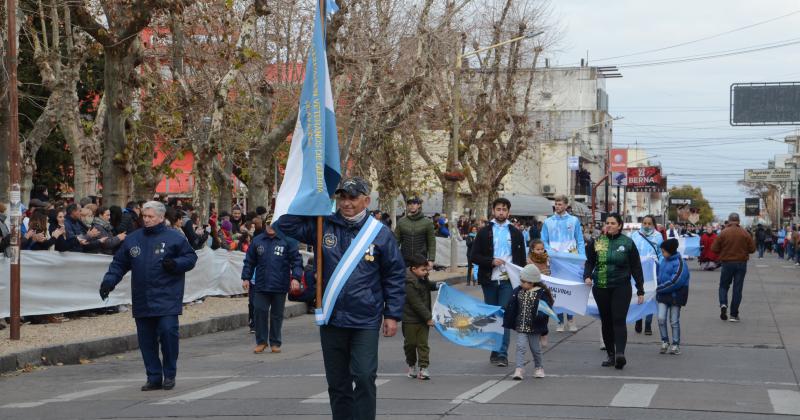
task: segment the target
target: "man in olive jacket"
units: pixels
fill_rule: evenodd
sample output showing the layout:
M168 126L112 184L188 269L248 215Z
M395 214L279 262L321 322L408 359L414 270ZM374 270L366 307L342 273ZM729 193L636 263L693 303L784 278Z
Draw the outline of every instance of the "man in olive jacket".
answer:
M416 197L412 197L407 202L407 211L405 216L398 220L395 235L400 246L402 255L407 266L409 266L412 255L422 255L431 263L435 262L436 250L436 240L434 234L434 227L432 221L422 215L421 208L422 200Z

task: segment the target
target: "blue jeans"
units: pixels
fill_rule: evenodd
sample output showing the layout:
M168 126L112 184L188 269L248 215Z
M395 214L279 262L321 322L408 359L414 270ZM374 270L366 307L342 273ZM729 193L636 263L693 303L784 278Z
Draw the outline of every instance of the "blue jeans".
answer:
M333 420L359 420L376 419L376 401L377 391L375 381L377 376L378 356L379 330L347 328L331 326L321 326L320 331L320 336L332 415Z
M739 307L742 297L743 284L747 269L747 262L723 262L722 267L719 286L719 301L721 306L723 305L727 306L728 301L727 297L730 286L733 282L733 289L730 308L730 315L734 317L738 317L739 311Z
M256 344L261 344L280 347L282 343L281 336L282 323L284 316L284 312L286 297L286 293L275 293L257 292L251 291L250 293L254 296L253 301L254 311L253 315L256 340Z
M163 378L174 379L176 375L179 346L179 324L177 315L168 316L135 318L138 342L146 370L147 382L161 385ZM163 365L159 355L159 346L163 357Z
M667 320L669 317L669 321L672 331L672 344L676 345L680 345L680 315L681 307L658 302L658 323L662 342L669 342L669 338L667 326Z
M795 249L794 245L790 242L787 246L787 257L789 260L793 260L794 259Z
M560 325L564 323L564 313L559 313L558 312L557 317L559 321L558 324ZM570 314L566 314L567 318L568 321L572 321L574 317L574 315Z
M757 244L757 247L759 258L763 258L764 253L766 248L765 244L762 242L761 242Z
M513 290L510 281L490 281L482 285L482 288L484 296L484 301L486 304L505 307L508 303L511 297ZM493 351L491 355L494 357L508 357L508 349L510 341L510 333L509 329L504 329L503 342L501 348L496 352Z

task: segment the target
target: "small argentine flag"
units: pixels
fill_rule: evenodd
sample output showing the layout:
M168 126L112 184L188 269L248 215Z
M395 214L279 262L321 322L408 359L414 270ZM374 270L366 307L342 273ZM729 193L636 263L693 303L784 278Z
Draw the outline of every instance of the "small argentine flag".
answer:
M338 140L333 100L327 61L325 34L321 19L321 12L318 5L316 13L312 41L309 50L300 100L297 121L293 135L283 181L278 192L273 220L285 214L309 216L326 216L332 213L332 199L341 177ZM326 0L326 16L338 10L334 0Z
M540 299L539 301L538 308L538 312L548 316L557 322L559 321L557 315L554 311L549 305L546 301Z

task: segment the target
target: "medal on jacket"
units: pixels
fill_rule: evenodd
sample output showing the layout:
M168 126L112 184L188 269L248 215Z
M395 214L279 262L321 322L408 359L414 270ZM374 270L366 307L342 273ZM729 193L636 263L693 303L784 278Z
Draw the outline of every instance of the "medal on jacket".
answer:
M375 261L374 260L374 244L370 244L368 250L366 251L365 260L371 262Z
M157 247L155 251L155 254L162 254L165 252L165 248L166 244L164 242L160 242L160 247Z

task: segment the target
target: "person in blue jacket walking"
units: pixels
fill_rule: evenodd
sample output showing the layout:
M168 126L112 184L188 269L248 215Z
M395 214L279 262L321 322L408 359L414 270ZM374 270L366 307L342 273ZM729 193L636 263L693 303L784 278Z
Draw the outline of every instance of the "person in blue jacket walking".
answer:
M256 342L254 353L259 354L264 352L269 344L273 353L281 353L281 329L286 298L289 289L299 289L299 280L303 275L303 265L297 241L280 236L268 223L265 231L254 238L245 256L241 278L244 289L253 295L253 299ZM250 281L255 275L255 282L251 291Z
M378 361L378 344L381 327L385 337L393 337L397 331L397 322L402 319L405 296L405 264L394 236L387 226L381 224L380 229L375 237L355 262L355 266L334 303L332 312L326 324L320 327L320 337L333 419L374 419L376 414L376 380ZM343 180L336 192L337 212L323 219L323 247L315 252L322 252L323 260L322 287L326 288L335 270L353 241L369 221L370 187L368 181L356 177ZM282 215L273 225L277 231L305 244L316 244L317 217L308 216Z
M660 353L664 354L668 352L675 355L680 354L680 309L687 304L690 275L689 270L680 254L677 250L679 245L678 239L672 238L663 242L660 246L663 256L659 263L656 296L658 304L658 323L662 342ZM668 319L672 330L672 343L670 346L667 325Z
M147 382L140 390L174 389L179 348L179 329L178 316L182 313L185 278L185 273L193 269L197 260L197 255L184 236L177 231L166 226L164 222L166 209L163 203L151 201L144 204L142 211L144 227L129 234L116 253L100 285L100 296L104 301L127 272L131 270L132 315L136 321L138 342L147 373ZM164 360L159 359L159 345Z

